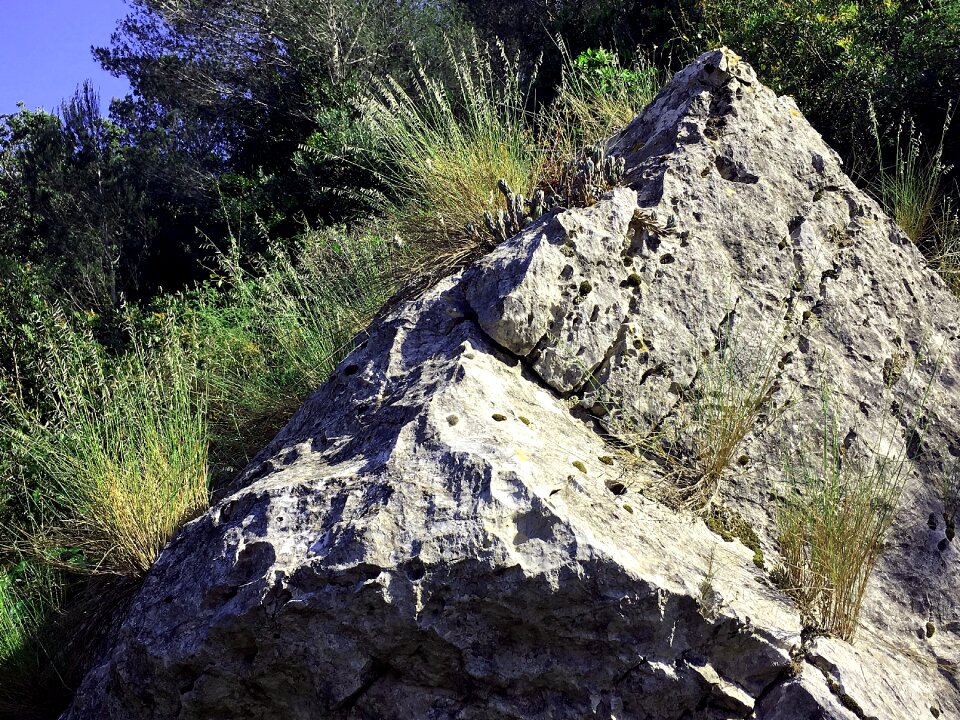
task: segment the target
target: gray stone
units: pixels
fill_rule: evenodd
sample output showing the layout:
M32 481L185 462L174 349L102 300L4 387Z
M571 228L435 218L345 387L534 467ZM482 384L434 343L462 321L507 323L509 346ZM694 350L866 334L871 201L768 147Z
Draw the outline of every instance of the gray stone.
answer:
M231 494L181 531L165 550L65 717L69 720L268 718L500 719L555 718L919 718L960 714L957 578L960 549L926 524L930 513L942 512L934 487L936 472L949 455L958 455L960 306L901 231L843 175L840 161L788 100L760 85L750 67L724 49L706 54L675 76L647 109L607 145L626 161L626 181L591 208L551 212L468 269L374 323L364 344L349 356L244 473ZM852 455L883 443L895 452L906 447L910 408L925 406L925 433L912 439L899 515L865 599L862 627L851 644L804 634L797 610L740 542L725 542L695 516L657 501L666 478L621 450L630 433L654 429L673 418L679 396L696 381L699 363L730 327L745 341L777 352L776 430L765 424L743 442L745 462L724 474L715 501L740 513L757 533L770 568L777 559L775 514L784 486L781 449L812 441L823 373L833 381ZM892 414L882 411L887 393L900 403ZM921 630L929 620L938 628L930 639Z

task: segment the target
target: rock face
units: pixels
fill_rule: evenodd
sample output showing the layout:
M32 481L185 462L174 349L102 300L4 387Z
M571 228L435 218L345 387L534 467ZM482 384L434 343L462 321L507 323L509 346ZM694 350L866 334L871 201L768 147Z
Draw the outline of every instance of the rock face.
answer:
M779 98L730 52L715 50L680 72L640 117L607 144L609 151L626 159L627 179L592 208L553 212L472 266L374 324L368 336L244 474L232 494L182 530L156 563L109 650L85 680L66 719L269 719L763 718L956 718L960 712L960 601L957 594L960 540L947 540L935 478L960 448L959 303L892 222L843 175L839 160L787 98ZM861 627L852 643L810 635L791 600L768 579L777 561L776 511L786 492L781 452L814 439L823 376L829 376L849 455L881 445L907 455L899 512L864 602ZM680 397L696 386L699 369L727 331L777 353L765 412L712 493L714 506L737 512L758 536L767 570L756 567L754 551L714 534L693 512L677 512L657 500L659 487L673 481L623 450L626 429L639 434L674 423ZM923 433L912 431L910 408L924 407Z

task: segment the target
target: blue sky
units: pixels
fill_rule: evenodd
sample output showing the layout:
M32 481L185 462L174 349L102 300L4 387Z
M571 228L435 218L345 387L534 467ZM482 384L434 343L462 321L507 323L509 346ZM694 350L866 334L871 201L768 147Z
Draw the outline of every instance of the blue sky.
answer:
M0 114L15 112L17 102L22 100L29 109L44 108L52 111L66 98L72 96L77 86L89 78L100 92L102 105L105 113L112 97L125 95L129 88L126 82L113 77L101 69L90 53L90 45L106 45L118 20L126 14L127 7L124 0L0 0Z

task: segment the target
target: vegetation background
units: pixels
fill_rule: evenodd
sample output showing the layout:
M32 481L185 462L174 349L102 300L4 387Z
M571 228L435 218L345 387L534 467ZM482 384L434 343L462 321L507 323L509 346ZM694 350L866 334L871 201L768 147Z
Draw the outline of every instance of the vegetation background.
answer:
M705 49L726 43L752 63L765 83L796 98L801 109L956 289L960 286L960 224L953 210L960 136L951 124L953 104L960 95L960 0L785 1L475 0L132 0L109 45L94 51L104 68L129 80L132 92L103 115L92 87L84 85L55 113L26 110L0 117L0 717L57 718L91 655L163 545L182 523L197 515L330 371L371 317L395 294L462 263L490 244L504 203L497 180L506 178L511 197L534 198L562 185L569 158L627 123L678 68Z

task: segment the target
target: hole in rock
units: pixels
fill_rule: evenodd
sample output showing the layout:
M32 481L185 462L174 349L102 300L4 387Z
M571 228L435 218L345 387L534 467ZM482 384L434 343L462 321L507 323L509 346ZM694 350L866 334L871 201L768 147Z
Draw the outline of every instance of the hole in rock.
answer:
M426 574L426 570L423 562L419 558L415 558L407 564L405 570L407 577L412 581L417 581L423 578Z
M747 184L754 184L759 181L759 177L745 169L742 164L722 155L716 158L715 163L717 169L722 178L729 181Z
M616 496L621 496L627 493L627 487L622 483L618 481L611 481L607 483L607 488L610 492Z

